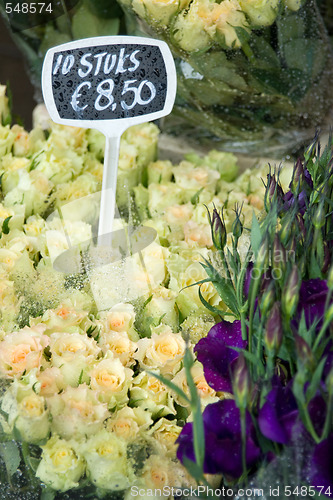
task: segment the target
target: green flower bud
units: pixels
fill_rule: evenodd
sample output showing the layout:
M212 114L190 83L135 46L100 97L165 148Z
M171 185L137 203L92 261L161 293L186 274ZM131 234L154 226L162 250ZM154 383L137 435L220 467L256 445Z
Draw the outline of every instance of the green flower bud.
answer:
M243 225L241 221L239 215L240 215L236 210L236 217L234 221L233 220L232 229L233 235L236 241L239 239L243 232Z
M280 231L280 239L283 245L287 246L288 243L291 235L294 229L295 220L293 216L289 216L291 217L285 217L282 223L282 227Z
M271 282L268 287L263 296L260 302L260 309L263 316L266 316L268 312L272 307L274 303L275 297L275 287L274 282Z
M298 303L299 297L299 291L300 283L299 272L298 268L296 264L294 264L289 275L285 286L282 295L282 306L283 310L288 317L291 317L294 313Z
M313 224L316 229L321 229L325 223L325 215L324 204L322 201L318 206L315 212L313 219Z
M214 208L212 217L211 222L211 231L213 243L215 247L219 250L223 250L226 244L227 239L227 235L225 226L223 218L223 212L222 210L221 217L216 208Z
M235 363L233 371L233 388L234 392L238 405L242 408L246 407L250 390L250 377L245 358L243 353L240 353Z
M281 306L280 302L275 302L270 312L268 320L266 325L265 336L264 338L266 347L268 351L272 351L273 353L277 353L282 343L283 335L282 323L281 316Z

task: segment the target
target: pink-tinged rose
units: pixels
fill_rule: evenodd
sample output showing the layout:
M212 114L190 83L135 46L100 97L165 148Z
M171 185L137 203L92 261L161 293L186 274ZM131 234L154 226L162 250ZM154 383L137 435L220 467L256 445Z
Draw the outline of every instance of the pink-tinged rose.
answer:
M49 342L49 338L43 334L45 327L44 325L37 325L33 328L26 327L18 332L14 332L7 334L2 342L0 342L0 372L4 375L10 378L21 376L25 372L29 371L34 368L39 368L41 364L43 351Z
M46 369L38 374L37 373L37 378L40 384L40 389L39 394L44 397L51 396L58 393L66 387L63 376L59 368L54 366Z

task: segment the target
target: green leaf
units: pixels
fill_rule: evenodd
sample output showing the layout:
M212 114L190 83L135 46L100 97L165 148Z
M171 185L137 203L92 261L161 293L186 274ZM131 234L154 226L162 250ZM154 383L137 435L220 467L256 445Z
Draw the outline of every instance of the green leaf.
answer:
M2 225L2 233L7 235L7 233L8 235L10 230L9 226L9 222L12 217L13 216L8 216L10 217L5 218Z
M189 459L184 455L182 458L182 462L192 477L198 482L202 481L203 475L203 471L201 467L196 464L196 463Z
M326 361L326 357L324 357L320 362L317 367L312 377L310 384L307 389L306 394L306 401L309 402L315 395L318 388L320 384L323 371Z
M0 454L5 463L6 469L9 476L12 476L17 470L20 464L21 458L18 446L14 441L9 441L5 443L0 443Z
M203 470L203 466L205 454L205 441L203 420L201 410L201 403L200 398L198 394L196 386L191 373L191 369L193 365L193 357L188 347L186 347L184 358L184 365L186 376L187 383L189 387L191 399L191 407L193 415L193 434L194 448L197 465Z
M51 488L46 487L46 488L42 490L41 496L40 499L43 500L52 500L54 499L56 495L56 491L51 489Z
M192 196L190 202L191 200L191 204L196 205L197 205L199 201L199 197L204 188L203 186L202 188L201 188Z
M262 234L260 226L255 213L253 210L252 222L251 231L251 246L255 257L257 257L260 246L262 239Z
M199 291L198 289L199 297L202 303L208 310L214 314L216 314L223 318L223 317L227 315L231 315L230 313L226 313L223 311L213 306L206 301L203 296L201 292L200 285L199 287Z
M118 35L119 27L119 18L110 18L96 17L83 3L76 12L73 17L72 22L72 30L74 38L75 39L87 38L97 36L108 35L106 36Z

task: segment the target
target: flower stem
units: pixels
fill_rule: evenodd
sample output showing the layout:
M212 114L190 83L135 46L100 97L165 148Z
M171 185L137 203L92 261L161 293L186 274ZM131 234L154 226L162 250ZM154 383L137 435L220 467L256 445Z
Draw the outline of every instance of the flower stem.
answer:
M242 461L243 475L245 479L247 475L246 456L246 410L243 406L242 408L240 408L241 427L242 445Z

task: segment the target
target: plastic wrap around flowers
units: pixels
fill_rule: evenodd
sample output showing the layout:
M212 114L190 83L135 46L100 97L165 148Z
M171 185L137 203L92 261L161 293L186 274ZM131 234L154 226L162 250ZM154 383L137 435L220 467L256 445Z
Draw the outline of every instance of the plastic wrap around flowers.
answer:
M178 81L176 107L168 131L204 140L211 135L221 139L228 145L229 150L256 152L259 147L261 151L287 150L304 137L310 140L313 134L313 127L320 122L330 109L331 95L329 91L332 72L332 49L315 0L225 0L217 2L210 0L121 0L121 4L129 11L135 14L139 23L139 30L164 39L169 44L177 63ZM306 130L311 129L308 137ZM264 138L264 143L258 141Z

